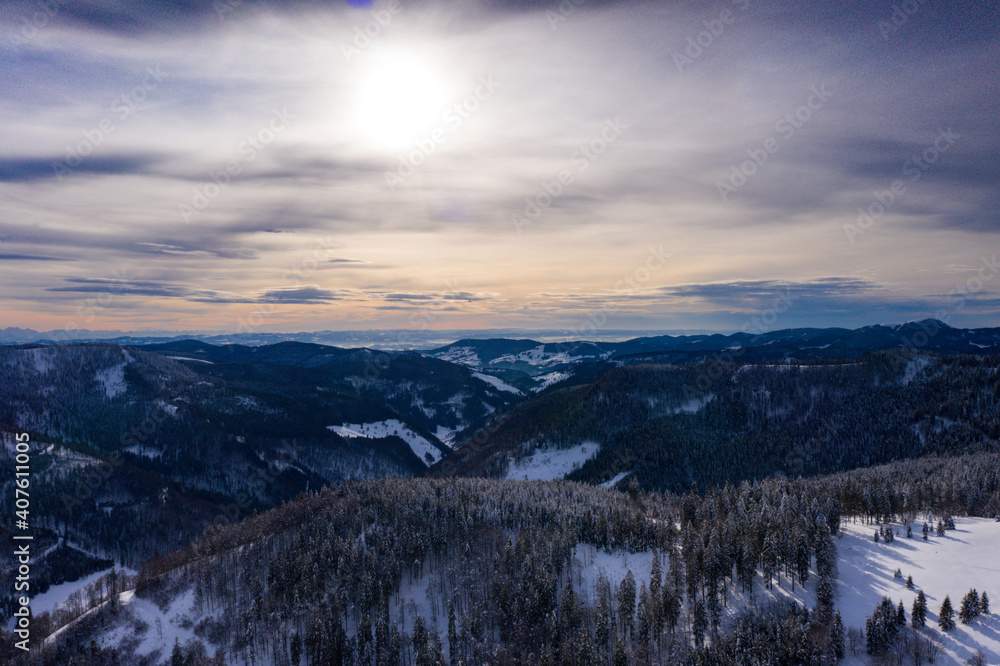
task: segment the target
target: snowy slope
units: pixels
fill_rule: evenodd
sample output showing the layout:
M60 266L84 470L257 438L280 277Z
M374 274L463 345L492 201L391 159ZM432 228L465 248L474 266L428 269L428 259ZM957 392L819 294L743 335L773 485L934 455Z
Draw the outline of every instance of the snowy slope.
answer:
M597 454L600 449L600 444L593 442L585 442L576 446L564 449L558 449L551 447L537 449L533 454L511 464L506 475L506 479L525 480L552 480L561 479Z
M518 389L498 378L493 376L478 372L474 372L473 376L500 390L520 395L523 393Z
M532 392L540 392L548 387L569 377L570 374L556 371L537 376L535 379L541 382L539 385L532 388Z
M893 543L874 543L874 526L847 523L842 528L843 536L837 540L839 565L837 605L846 627L864 628L865 621L884 594L897 603L902 600L908 616L918 589L923 589L928 603L926 635L932 637L943 646L937 664L962 664L979 649L986 654L988 664L1000 664L1000 607L996 604L1000 596L1000 523L982 518L955 518L956 530L948 530L942 538L931 533L927 541L922 540L918 522L912 539L905 538L905 528L897 524L900 535ZM967 626L956 617L962 597L972 588L988 593L991 601L990 615L979 617ZM956 630L941 633L937 624L939 608L946 594L950 597L955 612ZM916 590L910 591L905 588L905 577L912 574ZM903 579L894 579L894 570L901 569ZM858 657L844 663L868 663Z
M616 475L611 479L601 484L602 487L608 488L612 488L616 486L619 482L632 473L631 471L626 471L620 473Z
M345 438L382 438L392 436L397 436L404 440L421 461L428 465L436 463L442 456L441 451L425 438L421 436L396 418L377 422L362 424L344 424L340 426L330 426L326 428Z
M114 570L114 566L105 570L94 573L78 580L51 586L48 590L31 598L30 605L32 613L37 615L46 612L50 612L66 602L73 593L84 588Z

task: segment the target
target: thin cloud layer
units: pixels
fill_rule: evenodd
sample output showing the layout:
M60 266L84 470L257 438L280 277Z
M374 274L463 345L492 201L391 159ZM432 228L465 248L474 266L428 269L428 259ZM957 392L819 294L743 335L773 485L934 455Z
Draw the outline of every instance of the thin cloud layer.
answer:
M0 142L0 266L6 327L58 328L96 298L88 328L177 328L297 330L327 328L331 315L345 328L413 327L460 328L571 328L596 311L615 329L735 329L783 295L790 301L774 325L859 325L947 314L955 325L987 325L997 321L1000 278L992 267L1000 233L1000 119L998 6L928 3L901 17L890 3L731 0L723 3L410 1L355 8L344 2L110 2L39 3L19 0L0 6L0 105L6 121ZM954 266L970 267L979 283L955 272Z

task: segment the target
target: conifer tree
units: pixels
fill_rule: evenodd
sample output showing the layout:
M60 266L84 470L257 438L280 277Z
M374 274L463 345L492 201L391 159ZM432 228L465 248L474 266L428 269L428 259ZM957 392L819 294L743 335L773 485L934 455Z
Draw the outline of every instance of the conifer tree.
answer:
M963 598L961 604L959 614L960 621L964 624L969 624L979 615L979 598L976 590L970 590Z
M170 666L184 666L184 658L180 646L179 641L175 636L175 640L171 654Z
M455 666L458 662L457 654L459 650L454 601L449 599L447 608L448 614L448 648L451 666Z
M634 576L629 568L618 590L618 612L623 636L630 635L634 626L634 618L636 602L636 588Z
M833 622L831 628L830 642L837 660L844 659L846 653L845 638L845 630L841 615L838 610L834 616Z
M989 615L989 602L988 597L986 592L984 591L980 597L980 614L985 615Z
M948 596L946 596L941 606L939 613L939 625L942 631L949 631L955 628L954 613L952 605Z
M926 597L922 589L917 595L913 603L911 614L911 624L913 628L918 629L924 627L926 622L926 618L927 606Z
M616 645L612 662L613 666L629 666L629 658L623 641L619 639Z
M707 612L703 601L695 601L693 612L692 629L695 646L701 648L704 642L705 634L708 628L708 621Z

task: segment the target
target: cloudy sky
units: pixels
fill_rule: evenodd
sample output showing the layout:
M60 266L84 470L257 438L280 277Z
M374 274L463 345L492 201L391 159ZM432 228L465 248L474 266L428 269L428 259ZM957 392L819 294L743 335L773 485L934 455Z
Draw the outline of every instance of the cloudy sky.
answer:
M154 330L285 331L388 328L579 328L594 320L610 328L738 330L764 318L769 327L890 323L933 316L964 326L1000 326L1000 56L998 4L915 0L650 2L385 0L344 2L17 0L0 4L0 327Z

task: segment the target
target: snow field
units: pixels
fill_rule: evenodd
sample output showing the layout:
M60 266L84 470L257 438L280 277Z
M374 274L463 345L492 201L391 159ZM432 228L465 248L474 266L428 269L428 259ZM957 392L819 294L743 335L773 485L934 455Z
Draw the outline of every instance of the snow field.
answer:
M531 455L511 463L505 478L516 480L552 480L561 479L582 465L600 451L600 445L595 442L584 442L573 447L562 449L557 449L553 447L539 448Z
M962 664L978 650L983 650L989 664L1000 664L1000 577L1000 523L984 518L955 518L956 530L948 530L942 538L932 532L924 542L921 532L922 520L915 522L912 538L905 538L905 527L897 523L892 526L900 533L892 543L874 542L873 536L877 526L847 523L841 527L842 536L836 540L839 566L837 604L846 627L865 628L865 619L884 595L896 602L903 601L909 623L911 608L918 591L922 589L927 597L927 626L923 633L942 645L937 664ZM990 597L990 615L978 617L966 626L957 617L962 598L972 588ZM938 611L946 595L950 597L955 613L956 629L942 633L938 625ZM868 664L867 658L849 657L844 664ZM907 576L913 576L915 590L908 590L904 584ZM902 579L893 578L897 567L902 572Z
M484 373L474 372L472 376L490 385L499 390L513 393L518 395L522 395L521 391L500 379L494 376L485 374Z
M377 422L362 424L344 424L340 426L330 426L326 428L345 438L371 438L375 439L393 436L397 436L404 440L421 461L428 466L437 462L442 458L442 452L429 441L412 430L396 418Z

